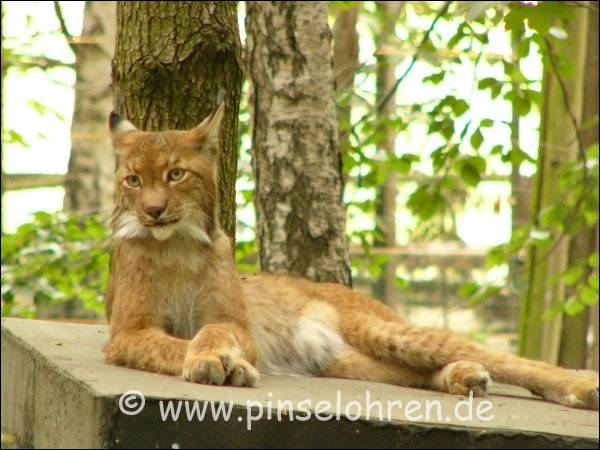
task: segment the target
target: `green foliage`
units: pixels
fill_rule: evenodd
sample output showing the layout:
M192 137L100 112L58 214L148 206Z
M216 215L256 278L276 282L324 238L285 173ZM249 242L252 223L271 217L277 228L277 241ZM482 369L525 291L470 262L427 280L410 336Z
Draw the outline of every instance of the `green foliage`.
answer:
M388 116L380 117L374 112L385 93L372 94L361 87L365 80L373 78L376 65L369 61L361 65L357 75L358 87L339 93L338 106L352 104L354 108L368 113L368 120L340 124L341 130L351 136L343 148L342 158L349 186L375 192L392 172L413 180L414 188L405 205L417 221L417 227L410 231L411 239L453 238L455 230L443 224L453 223L467 200L488 176L495 176L494 169L503 166L509 171L519 171L524 164L530 170L537 164L537 156L527 152L516 142L509 143L498 138L496 131L499 127L511 127L510 123L499 123L491 113L488 117L472 113L471 104L474 93L449 92L439 88L467 62L474 64L473 80L478 93L510 103L517 120L542 111L541 79L523 70L522 60L536 58L542 62L544 71L550 71L548 42L552 43L563 37L562 22L574 18L574 5L560 2L455 2L441 21L445 30L452 29L451 35L433 32L428 40L417 48L426 30L416 27L409 19L411 12L419 16L421 24L433 21L441 2L407 2L400 19L402 40L393 35L384 46L390 55L397 49L404 55L418 54L420 62L429 63L429 73L423 74L423 66L419 68L421 82L432 87L432 96L417 103L400 105ZM507 265L519 257L524 257L533 247L549 254L560 240L575 236L584 226L592 226L598 222L598 204L597 145L587 151L586 169L581 160L562 166L557 184L559 193L553 204L529 225L514 229L511 241L490 250L488 257L488 269ZM565 281L574 295L560 306L569 315L580 311L583 305L597 302L597 268L581 261L567 271ZM386 154L377 148L384 130L391 129L400 134L416 123L425 126L434 145L427 158L413 149L397 154ZM471 281L458 292L472 306L497 295L501 286L481 284ZM494 55L488 53L490 31L498 26L511 34L514 45L512 55ZM360 16L370 25L376 46L389 18L381 17L381 12L366 2ZM352 240L362 246L368 257L371 248L381 235L374 221L372 227L351 233ZM361 195L360 200L350 199L349 210L375 217L376 202L373 195ZM557 54L555 58L563 76L569 77L574 66L567 55ZM376 265L382 263L371 257L354 265L364 270L366 264ZM486 61L496 72L478 71L481 61ZM523 294L519 286L511 285L510 289L518 296ZM367 266L369 274L377 270Z
M486 178L499 175L494 172L499 166L507 172L535 165L538 156L527 153L517 142L510 143L499 138L496 130L511 124L499 121L493 113L474 112L472 107L478 96L509 102L519 119L540 111L542 99L540 78L529 75L521 66L524 58L538 58L547 70L550 66L546 41L555 42L561 36L560 21L573 17L573 6L562 2L541 2L536 6L519 2L454 2L438 24L451 32L439 33L435 30L421 43L440 8L440 2L406 2L394 33L390 34L387 42L380 41L382 31L388 28L390 17L382 17L372 2L330 2L332 12L361 4L360 21L371 29L375 49L406 56L397 61L400 67L417 54L420 64L418 81L432 90L427 98L400 103L391 114L377 115L377 107L386 93L374 92L375 56L364 61L357 72L355 87L338 91L337 105L341 108L352 104L352 118L340 121L340 131L349 138L342 143L342 159L348 191L359 193L349 199L348 212L372 219L370 223L351 226L350 239L364 249L364 257L353 259L354 268L377 279L389 258L373 251L373 245L383 241L383 232L375 222L377 203L376 193L392 173L408 179L412 188L405 205L417 224L407 231L411 240L456 238L455 219ZM76 302L94 312L99 312L108 271L108 233L97 216L71 217L38 213L32 223L23 225L13 234L2 237L2 314L35 315L44 305ZM586 151L586 164L579 160L561 167L556 201L529 225L514 229L510 241L491 250L487 259L489 269L506 266L518 256L525 256L533 247L549 255L555 244L598 222L598 148L596 144ZM239 138L240 158L237 185L238 220L236 250L237 265L243 273L258 270L256 237L253 223L244 221L252 210L254 185L251 171L249 116L246 85L241 101ZM571 315L598 301L598 253L589 258L575 262L559 278L569 287L570 297L547 316L563 311ZM387 129L401 134L416 126L427 130L426 148L405 147L392 154L382 151L379 145ZM64 63L29 55L3 45L2 54L13 70L46 70ZM498 283L481 283L471 280L458 290L467 305L476 305L498 295L504 287ZM490 31L500 27L514 35L514 55L496 55L488 52ZM473 92L458 89L451 91L443 87L450 77L455 77L466 63L473 66ZM23 137L13 130L6 130L3 141L28 146ZM556 55L560 71L568 76L574 66L565 55ZM42 114L51 113L42 103L31 103L30 107ZM406 289L407 280L397 278L397 284ZM480 70L482 60L493 70ZM412 23L409 13L423 20ZM400 94L407 83L399 85ZM365 113L368 119L357 121Z
M2 235L1 265L2 293L2 315L16 315L26 317L35 317L40 310L49 306L65 304L71 307L81 307L94 314L100 314L103 309L102 299L108 276L109 253L108 248L108 231L97 215L71 216L38 212L34 216L34 220L19 227L14 234Z
M488 267L494 267L506 264L517 254L522 254L533 248L539 248L541 255L538 261L549 258L559 243L575 236L587 227L594 227L598 221L599 182L598 167L598 145L596 144L586 151L585 171L583 161L578 161L561 166L559 179L557 180L558 194L554 202L540 213L538 227L530 225L514 229L510 242L491 249L488 256ZM562 281L573 295L546 313L545 318L549 319L562 311L569 315L573 315L583 311L585 307L597 304L599 296L598 285L598 251L593 251L587 259L580 259L571 263L565 271L551 282Z

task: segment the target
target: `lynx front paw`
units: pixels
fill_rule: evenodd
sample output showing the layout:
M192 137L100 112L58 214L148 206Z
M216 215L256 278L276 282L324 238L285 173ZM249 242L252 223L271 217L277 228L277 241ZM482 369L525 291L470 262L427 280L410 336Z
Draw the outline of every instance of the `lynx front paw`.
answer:
M467 361L459 361L450 364L443 369L439 376L447 391L451 394L468 396L471 391L475 397L482 397L486 395L491 379L486 369L479 363Z
M183 378L188 381L206 384L222 385L227 384L234 386L245 386L252 387L257 384L259 377L258 371L248 362L242 358L234 358L226 353L220 354L209 352L196 352L187 354L184 362L183 373Z

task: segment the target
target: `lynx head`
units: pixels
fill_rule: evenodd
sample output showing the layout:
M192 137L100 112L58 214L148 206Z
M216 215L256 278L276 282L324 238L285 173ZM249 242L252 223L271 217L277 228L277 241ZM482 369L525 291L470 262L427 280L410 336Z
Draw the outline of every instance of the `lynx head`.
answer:
M218 136L224 108L222 103L215 112L192 130L175 130L159 132L146 132L138 130L130 123L113 112L109 118L109 126L117 158L115 186L115 210L113 220L113 236L117 239L150 239L165 240L175 236L192 238L210 244L212 232L217 225L216 209L217 205L217 174Z

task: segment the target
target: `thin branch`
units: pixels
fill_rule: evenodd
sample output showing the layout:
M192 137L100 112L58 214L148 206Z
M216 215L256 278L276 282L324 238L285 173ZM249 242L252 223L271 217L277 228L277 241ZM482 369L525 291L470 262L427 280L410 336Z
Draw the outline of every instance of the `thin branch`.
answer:
M568 89L564 80L560 73L553 47L547 36L543 38L548 51L548 55L550 60L552 72L558 81L565 109L574 128L577 142L577 146L580 157L583 164L583 181L586 185L588 172L587 165L587 158L584 147L582 135L578 120L575 115L571 106Z
M398 78L392 87L376 106L375 111L372 110L363 115L352 127L351 132L356 138L356 127L366 120L368 118L375 112L380 112L390 100L396 92L399 86L406 78L412 70L421 53L421 50L424 45L429 39L431 34L440 18L448 11L451 1L446 1L440 10L439 10L427 31L419 43L416 51L409 65L402 75Z
M61 31L65 37L67 42L74 54L77 54L77 50L75 45L72 44L73 37L68 30L62 11L59 1L55 0L53 2L54 10L60 26Z
M61 61L43 56L35 56L19 54L15 54L13 53L2 60L2 66L3 70L8 67L12 67L25 70L33 68L39 68L44 70L59 67L74 67L74 64Z

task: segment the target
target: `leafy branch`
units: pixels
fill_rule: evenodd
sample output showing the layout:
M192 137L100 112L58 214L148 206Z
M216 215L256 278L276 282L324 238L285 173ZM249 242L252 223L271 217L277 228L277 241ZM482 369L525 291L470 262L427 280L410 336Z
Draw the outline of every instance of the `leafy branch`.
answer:
M407 78L420 56L423 46L429 41L430 36L439 20L446 14L452 2L450 1L445 1L443 5L437 13L431 24L417 46L417 49L408 66L399 78L397 79L392 87L378 103L373 111L372 109L366 113L355 123L351 126L351 133L357 138L356 128L375 113L381 112L386 105L394 95L402 82Z

